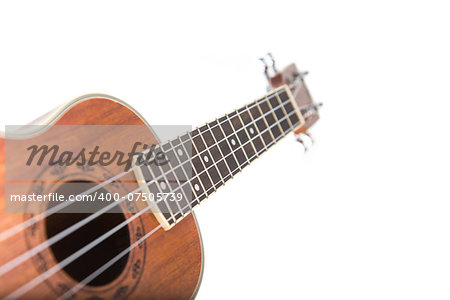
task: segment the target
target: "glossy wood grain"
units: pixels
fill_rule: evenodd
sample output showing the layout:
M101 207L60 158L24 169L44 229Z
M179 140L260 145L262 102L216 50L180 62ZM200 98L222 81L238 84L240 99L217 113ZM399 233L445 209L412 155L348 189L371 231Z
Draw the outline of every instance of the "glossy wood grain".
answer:
M74 295L73 299L188 299L194 296L200 281L202 272L202 249L201 240L194 214L190 214L169 231L159 229L139 246L131 251L126 265L120 275L105 286L87 286ZM98 96L81 100L71 105L52 125L78 125L82 124L97 125L145 125L145 123L133 110L111 98ZM55 256L49 248L0 277L0 296L4 297L57 264ZM34 247L47 239L44 220L0 243L0 266ZM78 283L64 271L60 270L21 297L25 299L55 299ZM0 137L0 188L2 192L0 202L0 233L28 219L30 214L14 213L5 213L5 139ZM151 213L146 213L127 225L131 244L160 224ZM108 135L102 137L102 142L113 146L119 141L126 149L132 143L136 133L121 132L118 137L113 131ZM91 173L73 172L67 178L92 181L92 178L104 179L105 170L99 169ZM133 174L131 172L119 182L121 189L128 192L138 187ZM158 143L150 128L147 128L142 139L151 143ZM54 139L79 139L83 134L76 131ZM106 173L112 175L124 171L120 166L110 166ZM12 163L13 172L26 172L27 169ZM26 177L39 179L39 174L26 173ZM99 141L94 139L85 143L92 146ZM134 214L126 211L125 217L130 218ZM34 182L30 182L28 190L32 190ZM137 205L137 211L143 209L143 205ZM74 245L78 242L74 240Z

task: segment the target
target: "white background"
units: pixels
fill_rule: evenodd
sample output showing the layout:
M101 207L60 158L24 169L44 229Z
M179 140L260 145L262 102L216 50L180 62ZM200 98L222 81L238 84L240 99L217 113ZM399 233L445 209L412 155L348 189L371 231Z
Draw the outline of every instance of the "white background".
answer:
M123 99L139 111L152 124L200 124L251 101L265 93L265 84L257 58L270 50L277 57L279 66L295 61L301 69L310 71L307 83L315 100L323 102L322 118L312 131L317 142L306 156L292 137L286 138L200 207L197 213L205 245L205 273L197 299L449 299L450 291L449 116L450 109L449 8L444 1L269 1L212 3L151 1L3 1L0 5L0 75L1 123L6 124L24 124L66 101L87 93L101 92Z

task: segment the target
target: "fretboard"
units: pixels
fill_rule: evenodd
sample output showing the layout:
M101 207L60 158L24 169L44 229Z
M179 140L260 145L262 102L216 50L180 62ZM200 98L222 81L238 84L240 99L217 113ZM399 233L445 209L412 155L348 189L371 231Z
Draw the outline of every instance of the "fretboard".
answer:
M203 201L291 131L300 126L303 120L285 85L271 92L264 97L174 139L160 146L169 163L160 165L152 164L139 166L143 181L150 194L173 193L168 195L166 199L154 199L155 208L153 211L165 229L168 229L192 211L194 207Z

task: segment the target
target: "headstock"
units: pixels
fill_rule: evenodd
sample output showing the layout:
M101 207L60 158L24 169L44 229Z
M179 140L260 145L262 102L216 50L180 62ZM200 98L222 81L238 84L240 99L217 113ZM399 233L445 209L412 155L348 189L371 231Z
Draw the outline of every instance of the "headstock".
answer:
M288 85L301 114L305 121L304 125L294 130L294 132L300 139L299 135L306 134L307 131L319 118L318 110L322 103L317 104L313 101L304 81L304 77L309 73L305 72L299 72L295 64L291 64L289 65L281 71L277 71L273 57L270 52L261 59L265 66L265 72L269 85L268 90L270 90L281 86L285 84Z

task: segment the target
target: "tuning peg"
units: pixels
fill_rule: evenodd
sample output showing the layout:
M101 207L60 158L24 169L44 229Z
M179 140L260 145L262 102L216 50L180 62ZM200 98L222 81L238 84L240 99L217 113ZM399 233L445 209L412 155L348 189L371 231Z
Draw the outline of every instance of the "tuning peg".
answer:
M274 76L277 72L277 70L275 64L275 60L272 54L270 52L260 58L260 60L264 65L264 73L267 79L269 80L269 78Z
M302 72L296 72L291 80L293 82L299 79L303 79L305 77L309 74L309 71L304 71Z
M305 152L312 146L314 141L313 140L310 134L305 132L300 132L302 133L294 133L295 135L296 140L303 146Z

